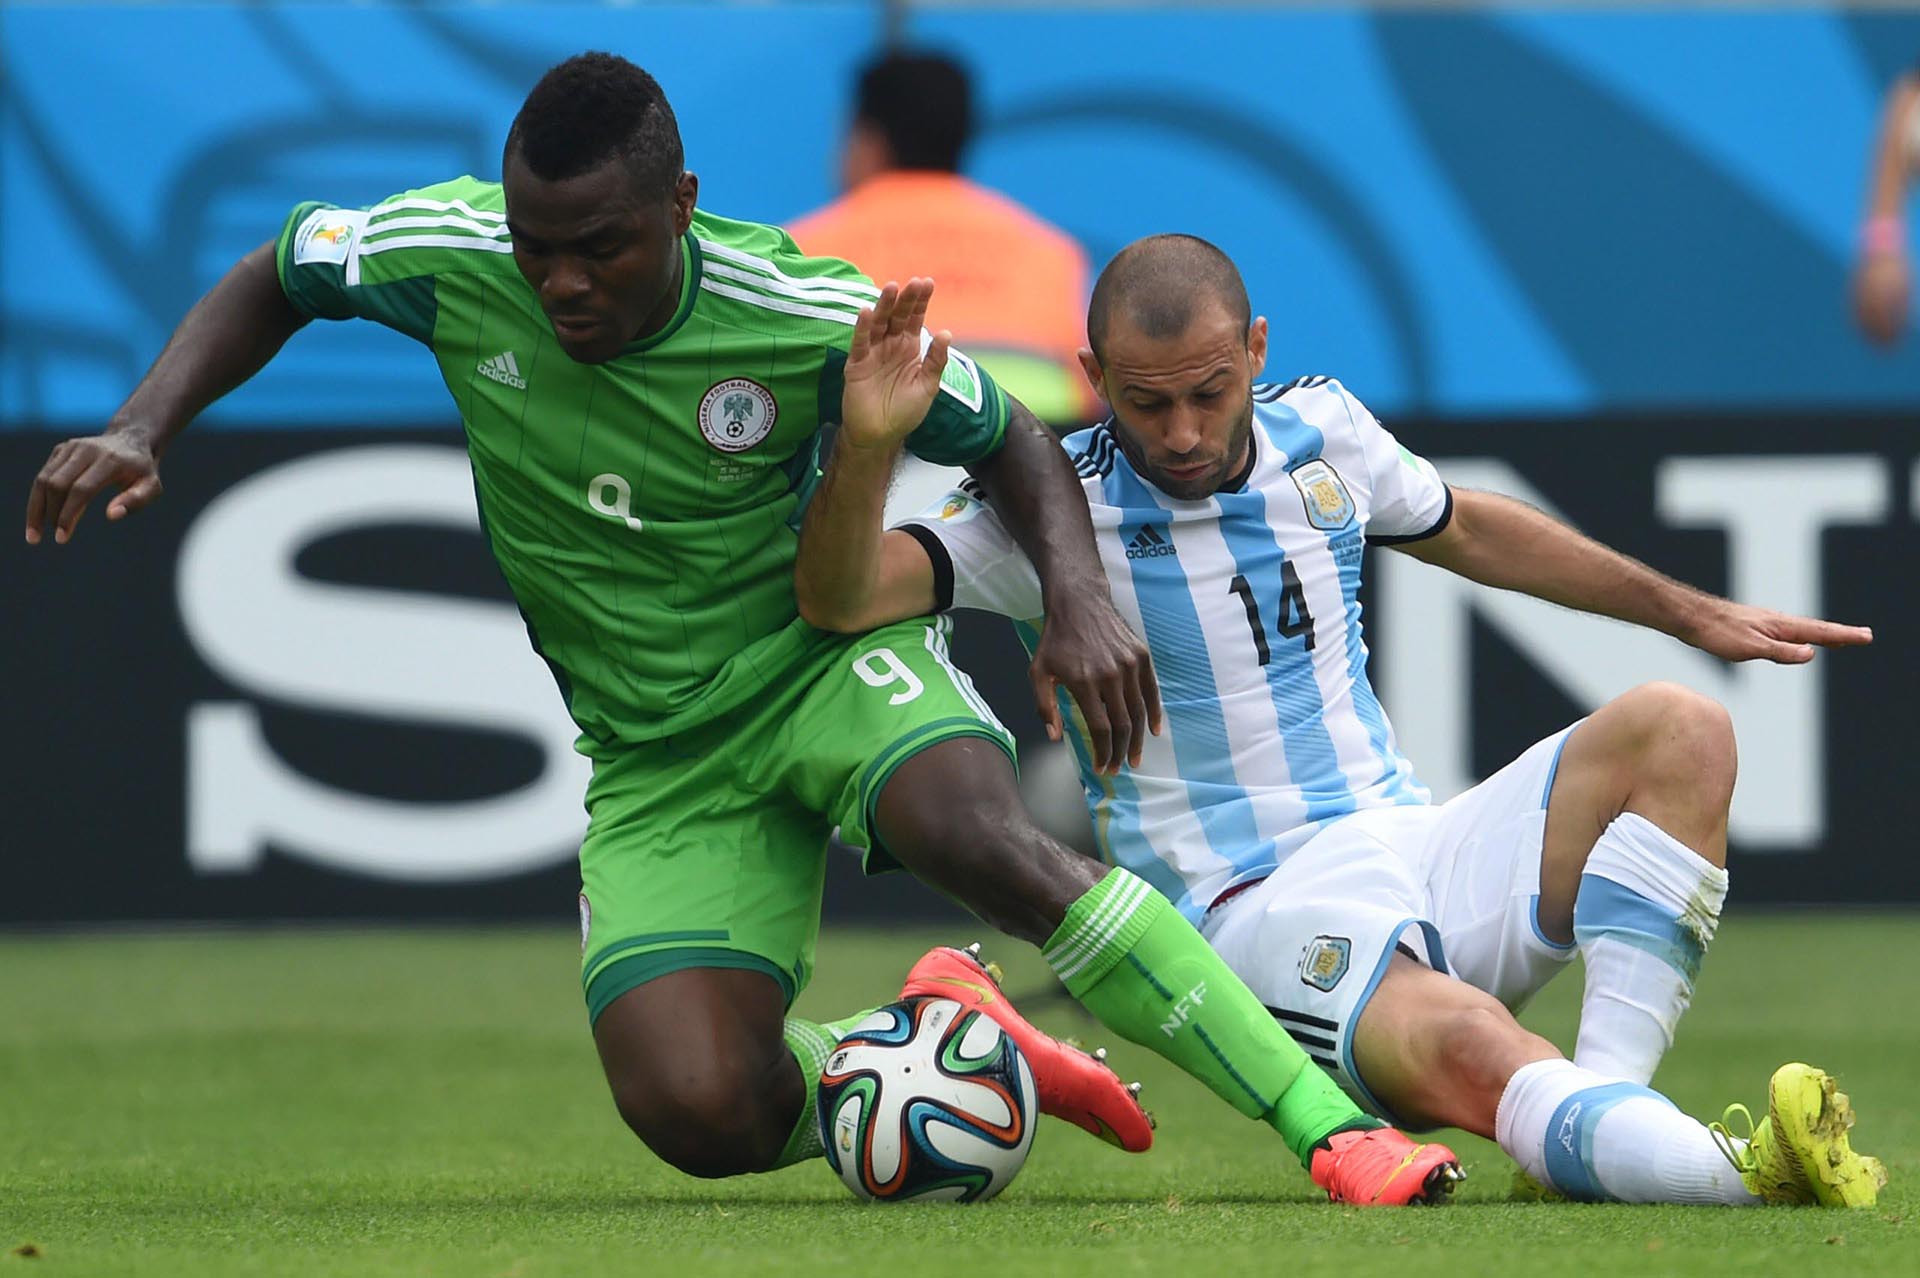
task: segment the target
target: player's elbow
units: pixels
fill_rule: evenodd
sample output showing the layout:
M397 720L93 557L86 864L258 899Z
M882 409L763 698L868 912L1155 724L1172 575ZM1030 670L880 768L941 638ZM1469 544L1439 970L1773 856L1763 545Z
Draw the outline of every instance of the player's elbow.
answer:
M835 599L825 592L812 588L802 579L796 579L796 600L800 617L809 625L820 630L835 633L857 633L872 628L872 623L865 615L865 610L850 606L843 600Z

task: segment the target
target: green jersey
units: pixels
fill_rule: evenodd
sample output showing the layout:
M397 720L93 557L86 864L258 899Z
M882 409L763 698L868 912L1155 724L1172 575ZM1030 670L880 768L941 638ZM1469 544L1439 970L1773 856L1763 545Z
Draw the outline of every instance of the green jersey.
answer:
M293 306L313 318L373 318L430 346L463 421L485 533L538 649L551 666L591 754L680 732L739 707L834 639L800 620L791 584L801 512L816 482L821 426L838 418L845 356L858 310L878 295L871 282L843 260L806 257L781 229L697 212L680 246L683 269L678 307L668 325L601 365L576 364L561 351L534 293L514 265L500 184L465 178L404 193L363 211L306 203L291 212L276 248L280 281ZM965 356L955 351L929 416L907 442L914 454L943 465L973 462L1001 446L1008 412L1005 394Z

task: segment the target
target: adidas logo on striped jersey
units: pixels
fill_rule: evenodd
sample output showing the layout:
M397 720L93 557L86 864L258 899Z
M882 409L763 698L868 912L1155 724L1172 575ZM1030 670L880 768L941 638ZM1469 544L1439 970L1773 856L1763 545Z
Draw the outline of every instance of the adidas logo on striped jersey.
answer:
M477 367L477 371L483 376L517 390L525 390L528 384L518 369L516 357L511 351L507 351L481 362Z
M1177 554L1175 547L1163 537L1151 526L1146 526L1127 543L1125 554L1129 560L1136 560Z

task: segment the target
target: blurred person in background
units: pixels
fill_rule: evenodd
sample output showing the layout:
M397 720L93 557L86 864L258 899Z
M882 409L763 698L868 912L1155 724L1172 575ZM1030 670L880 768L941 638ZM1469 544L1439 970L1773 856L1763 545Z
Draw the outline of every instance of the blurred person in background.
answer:
M1899 77L1888 94L1869 172L1869 194L1854 285L1855 318L1867 338L1881 345L1893 345L1906 326L1910 309L1911 277L1904 212L1906 199L1920 155L1920 70Z
M859 75L854 115L841 156L842 197L787 228L806 253L848 259L874 280L932 277L939 285L931 327L949 329L1004 388L1042 419L1057 426L1089 419L1096 406L1078 370L1075 353L1084 342L1084 309L1090 274L1087 256L1074 239L1009 198L961 176L960 167L974 124L971 82L965 69L948 57L924 52L891 52L866 65Z

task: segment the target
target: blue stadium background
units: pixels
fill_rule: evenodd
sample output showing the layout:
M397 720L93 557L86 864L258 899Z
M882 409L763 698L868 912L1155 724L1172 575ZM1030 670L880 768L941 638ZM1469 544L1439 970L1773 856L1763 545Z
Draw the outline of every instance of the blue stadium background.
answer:
M1920 404L1920 361L1876 356L1847 327L1844 285L1878 92L1920 49L1920 16L1814 8L1782 11L1303 12L1218 8L968 8L907 9L906 36L963 54L980 75L987 123L971 169L1079 235L1097 260L1138 234L1178 227L1217 240L1245 265L1257 306L1274 318L1280 367L1337 373L1384 411L1447 417L1705 407L1831 410ZM10 428L98 421L111 411L189 303L304 197L356 204L461 172L496 174L500 139L520 97L545 66L586 46L618 50L654 70L675 102L708 205L739 217L785 220L827 201L851 69L879 43L881 5L11 5L0 10L7 76L0 85L1 421ZM434 371L397 337L355 326L303 335L268 373L213 414L215 422L308 426L436 421L446 412Z

